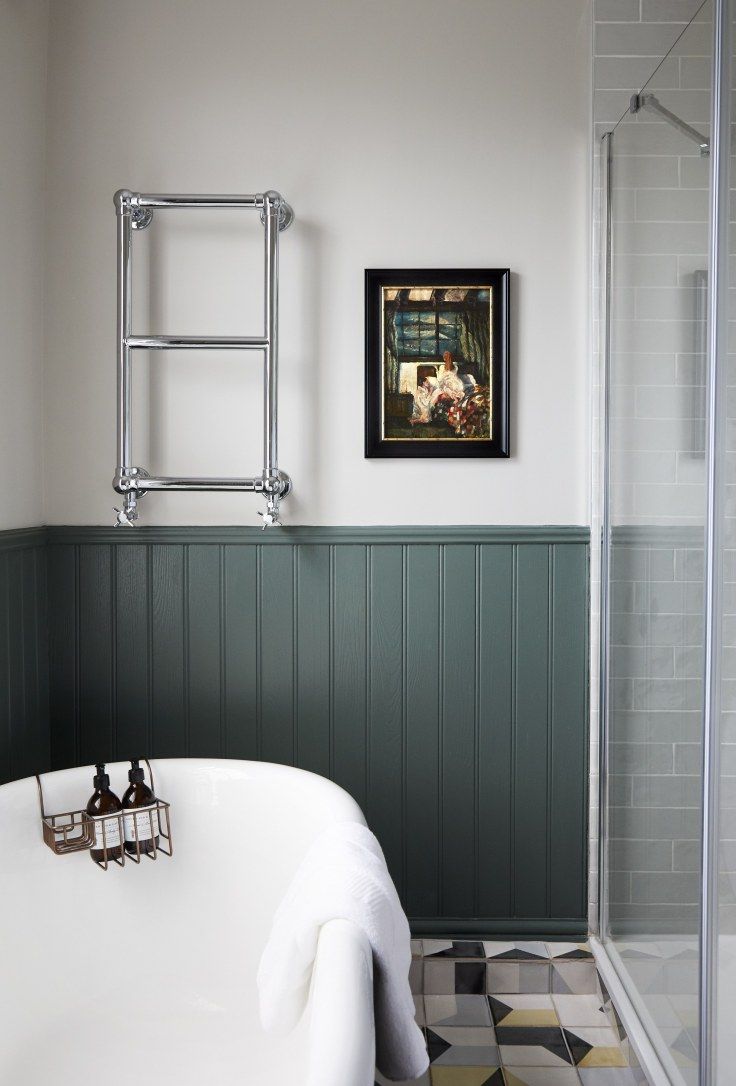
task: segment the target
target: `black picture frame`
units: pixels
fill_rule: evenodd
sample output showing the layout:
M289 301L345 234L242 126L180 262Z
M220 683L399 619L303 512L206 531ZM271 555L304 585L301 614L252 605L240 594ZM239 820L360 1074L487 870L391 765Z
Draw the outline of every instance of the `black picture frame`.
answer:
M509 351L510 269L372 269L365 270L365 458L424 458L509 457ZM441 303L434 298L453 288L491 289L491 296L488 369L490 369L491 431L489 438L457 436L422 438L414 436L385 436L384 400L386 375L386 359L384 345L384 307L389 304L383 291L432 288L432 301L421 304L428 309Z

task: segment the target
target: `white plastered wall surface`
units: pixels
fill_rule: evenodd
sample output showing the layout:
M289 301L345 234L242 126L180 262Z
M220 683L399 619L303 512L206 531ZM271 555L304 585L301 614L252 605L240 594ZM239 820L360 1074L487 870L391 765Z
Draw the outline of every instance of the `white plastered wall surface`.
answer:
M590 26L589 0L316 0L257 3L247 0L69 0L51 7L49 54L46 357L46 522L111 525L115 455L115 191L252 192L277 187L295 208L296 222L281 238L280 464L293 478L294 490L283 507L285 524L586 523L588 368L586 345ZM363 454L363 274L365 267L456 267L512 268L512 457L508 460L365 460ZM134 461L158 474L239 475L260 473L262 430L261 365L257 354L136 353ZM259 334L262 317L262 230L256 214L164 211L134 241L135 331L171 334ZM253 495L148 495L139 507L143 524L257 524L262 501Z
M0 0L0 240L0 463L2 474L0 489L0 531L36 525L42 523L43 385L44 222L46 85L48 0Z

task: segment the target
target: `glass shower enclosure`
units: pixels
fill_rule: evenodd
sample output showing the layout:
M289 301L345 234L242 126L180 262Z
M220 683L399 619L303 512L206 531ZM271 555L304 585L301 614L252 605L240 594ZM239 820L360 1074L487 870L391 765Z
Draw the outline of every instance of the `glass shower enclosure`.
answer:
M732 191L736 178L732 151L733 49L736 0L706 0L643 87L633 88L629 110L602 140L600 168L602 194L600 484L600 794L597 957L640 1058L654 1082L676 1086L725 1086L736 1083L736 351L736 246Z

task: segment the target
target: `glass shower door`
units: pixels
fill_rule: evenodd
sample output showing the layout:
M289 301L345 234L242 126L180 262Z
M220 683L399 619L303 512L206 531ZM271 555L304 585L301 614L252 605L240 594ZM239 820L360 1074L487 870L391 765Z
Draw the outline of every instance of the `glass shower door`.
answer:
M606 793L603 825L601 939L673 1084L698 1083L698 1047L701 812L704 663L704 532L706 512L706 326L709 237L709 133L713 3L708 0L606 142L606 168L610 182L610 225L608 401L604 578L608 637L604 639Z

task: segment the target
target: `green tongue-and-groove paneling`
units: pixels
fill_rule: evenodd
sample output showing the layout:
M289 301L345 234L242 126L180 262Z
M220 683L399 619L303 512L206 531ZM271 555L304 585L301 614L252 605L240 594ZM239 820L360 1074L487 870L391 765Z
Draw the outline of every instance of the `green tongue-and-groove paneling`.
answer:
M10 673L24 651L26 703L21 713L16 679L0 714L0 769L5 779L35 770L142 755L256 758L291 763L331 777L356 797L383 846L391 870L416 932L584 932L586 925L588 532L580 528L303 528L271 530L201 528L113 530L93 528L46 528L46 550L0 549L0 599L7 599L9 621L0 634L0 666ZM46 652L41 622L48 573L49 735L39 733L39 700L45 696L42 670L31 664L31 644Z
M42 528L0 532L0 783L30 775L38 770L50 768L49 706L46 586L46 537Z

